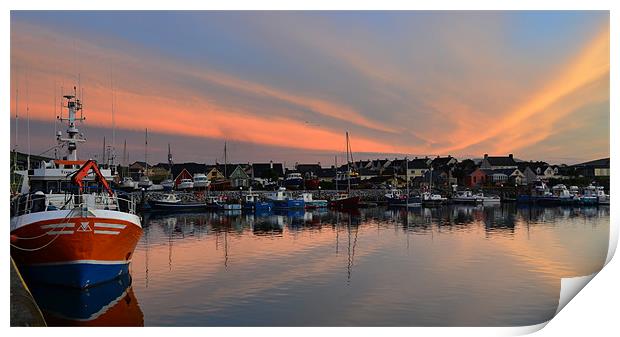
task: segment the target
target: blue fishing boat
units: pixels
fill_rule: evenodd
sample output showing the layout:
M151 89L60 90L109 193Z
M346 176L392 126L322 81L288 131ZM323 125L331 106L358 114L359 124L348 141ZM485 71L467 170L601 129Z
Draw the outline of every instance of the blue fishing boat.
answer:
M260 213L270 212L274 205L270 202L262 201L257 193L253 193L251 189L243 198L242 207L245 210L252 211Z
M273 203L274 209L302 209L306 206L302 199L294 199L291 194L291 193L287 191L285 187L280 187L277 191L271 192L266 195L266 197L269 201Z

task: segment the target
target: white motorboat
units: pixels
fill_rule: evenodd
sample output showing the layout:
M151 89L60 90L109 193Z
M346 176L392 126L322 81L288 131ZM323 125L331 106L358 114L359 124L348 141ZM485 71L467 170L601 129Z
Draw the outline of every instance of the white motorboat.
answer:
M208 187L210 184L210 182L205 174L199 173L197 173L193 175L193 188L199 188L203 189Z
M138 183L138 187L141 188L147 189L151 187L153 183L152 182L148 176L142 176L139 181Z
M468 190L463 190L465 191L458 191L451 199L453 203L466 204L476 204L481 202L480 198L476 195L473 194L472 191Z
M500 204L501 203L501 199L499 196L495 195L488 195L488 196L481 192L475 195L478 201L478 203L482 203L484 205Z
M422 194L421 201L422 205L430 207L435 206L439 206L444 204L447 202L447 198L444 197L438 194L434 194L430 192L423 192Z
M190 189L194 188L194 182L191 180L193 179L181 179L177 187L177 189L181 190Z
M139 188L138 185L138 183L134 181L131 177L124 177L122 181L121 186L124 189L129 190L134 189L134 190Z
M174 180L170 179L164 179L160 184L163 188L164 190L168 190L168 191L173 189L174 187Z

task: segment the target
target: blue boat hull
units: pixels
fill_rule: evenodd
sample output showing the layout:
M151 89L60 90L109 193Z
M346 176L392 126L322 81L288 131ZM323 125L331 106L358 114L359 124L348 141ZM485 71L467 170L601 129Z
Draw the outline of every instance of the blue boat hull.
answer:
M302 209L306 206L303 200L291 199L287 200L273 200L274 209Z
M245 210L249 210L262 213L271 211L273 207L273 204L269 202L247 202L243 204L243 209Z
M82 263L75 263L44 265L27 265L21 266L20 270L26 279L35 282L67 286L77 288L84 288L111 280L128 273L129 263L116 263L112 264L104 263L91 263L86 262Z
M98 285L85 290L65 287L60 287L51 285L33 284L30 289L40 308L55 315L69 319L78 320L90 320L95 318L107 307L113 302L119 299L127 290L131 283L131 276L127 273L113 280Z

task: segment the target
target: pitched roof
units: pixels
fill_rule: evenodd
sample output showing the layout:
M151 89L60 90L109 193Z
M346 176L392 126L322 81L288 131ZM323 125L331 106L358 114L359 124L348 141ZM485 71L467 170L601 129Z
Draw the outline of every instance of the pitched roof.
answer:
M508 156L485 156L485 160L492 166L517 166L517 164L513 157L510 155Z
M514 172L518 170L520 173L521 171L517 169L519 168L509 168L505 169L497 169L491 170L492 174L495 173L495 174L500 173L504 174L508 176L510 176L515 173Z
M184 169L186 169L190 174L201 173L205 173L209 171L211 169L205 164L191 162L187 162L189 163L185 163L173 164L171 171L173 176L177 177L179 173Z
M273 165L273 169L279 177L285 176L284 175L284 171L283 164L281 163L254 163L252 164L253 176L256 178L261 178L266 172L270 170L271 166L272 165Z
M578 164L572 165L572 167L592 167L605 168L609 168L610 166L610 158L601 158L603 159L599 159L586 162Z
M314 174L316 176L321 169L321 166L318 164L298 164L296 167L296 171L304 175L309 172Z
M409 169L425 169L429 168L429 165L428 161L429 159L422 158L418 158L416 159L410 160L408 166Z
M450 155L446 157L437 157L432 160L431 165L432 166L435 168L448 165L451 160L455 159L456 158L452 157Z
M531 161L527 162L525 161L523 162L519 162L518 161L517 166L522 172L528 167L533 171L534 171L539 167L543 168L544 167L548 166L549 164L543 161Z

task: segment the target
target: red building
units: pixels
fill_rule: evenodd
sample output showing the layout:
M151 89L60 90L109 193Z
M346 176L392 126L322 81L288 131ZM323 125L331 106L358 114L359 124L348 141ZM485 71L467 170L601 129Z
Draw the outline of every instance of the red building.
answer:
M187 169L184 168L177 176L174 181L175 187L179 185L182 179L192 179L192 176Z
M467 176L465 178L465 185L469 187L478 187L486 184L489 180L490 179L486 171L482 169L478 168Z

